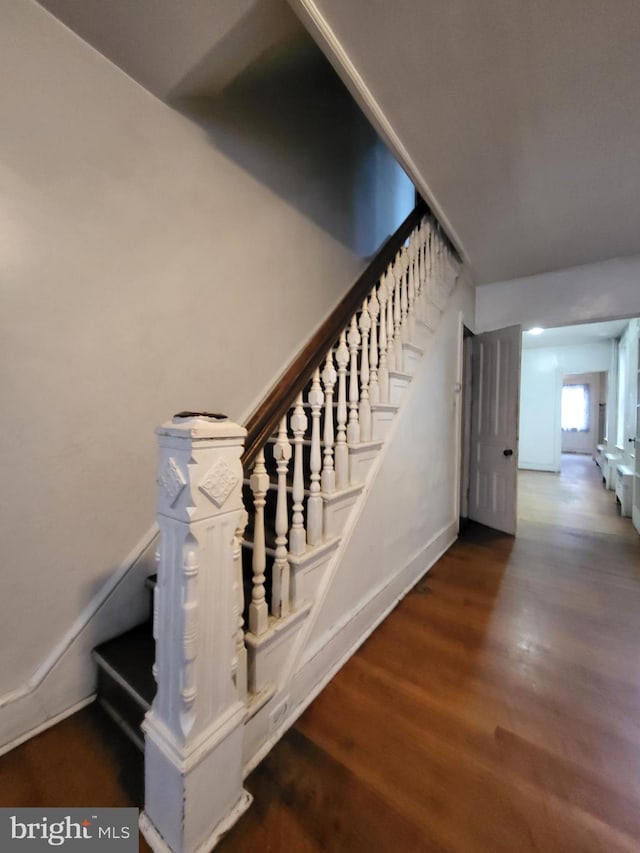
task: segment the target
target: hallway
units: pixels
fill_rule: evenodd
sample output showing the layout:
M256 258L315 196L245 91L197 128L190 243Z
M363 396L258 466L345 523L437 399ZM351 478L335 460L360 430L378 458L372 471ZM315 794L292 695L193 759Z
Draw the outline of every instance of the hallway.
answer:
M255 803L218 848L225 853L311 853L315 851L451 851L455 853L637 851L640 834L640 594L640 542L628 519L619 518L613 493L603 490L595 464L585 456L563 461L563 475L521 472L519 534L516 540L472 525L354 656L247 781ZM72 801L105 805L137 803L141 794L134 783L140 760L113 736L95 741L96 728L105 733L97 709L89 708L0 759L0 805L72 805Z

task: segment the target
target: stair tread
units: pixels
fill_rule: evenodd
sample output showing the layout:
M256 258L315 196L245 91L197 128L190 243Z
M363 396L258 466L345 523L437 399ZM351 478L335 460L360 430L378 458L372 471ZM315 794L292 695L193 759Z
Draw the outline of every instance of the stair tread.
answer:
M94 649L94 654L99 664L103 662L134 690L146 703L150 705L156 693L156 683L152 673L152 666L155 659L155 643L149 623L145 623L115 638L105 642Z

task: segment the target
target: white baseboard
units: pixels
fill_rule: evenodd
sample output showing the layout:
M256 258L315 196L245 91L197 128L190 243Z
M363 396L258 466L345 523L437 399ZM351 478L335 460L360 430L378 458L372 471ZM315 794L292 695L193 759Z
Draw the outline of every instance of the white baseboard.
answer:
M0 746L0 757L28 740L60 722L88 705L96 699L95 694L92 694L87 697L42 723L24 733L12 741Z
M558 473L558 470L553 463L533 463L521 460L519 460L518 466L519 470L529 470L547 472Z

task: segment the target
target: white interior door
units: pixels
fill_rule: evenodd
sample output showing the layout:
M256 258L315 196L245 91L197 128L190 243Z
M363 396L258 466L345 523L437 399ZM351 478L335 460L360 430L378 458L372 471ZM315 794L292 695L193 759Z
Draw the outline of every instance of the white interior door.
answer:
M477 522L511 534L516 532L517 508L518 429L521 349L521 326L514 326L473 337L472 368L472 404L469 506L469 517Z
M632 518L633 525L640 534L640 333L637 342L635 365L631 365L633 373L632 380L635 384L635 441L633 442L634 450L634 468Z

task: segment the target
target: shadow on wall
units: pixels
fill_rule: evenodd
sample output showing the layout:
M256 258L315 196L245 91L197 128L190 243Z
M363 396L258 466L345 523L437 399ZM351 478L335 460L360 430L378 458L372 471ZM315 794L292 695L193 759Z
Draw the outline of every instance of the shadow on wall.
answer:
M173 105L201 126L219 150L360 257L369 258L399 225L414 206L414 186L382 142L320 50L306 33L301 31L268 49L219 93L209 96L182 98Z

